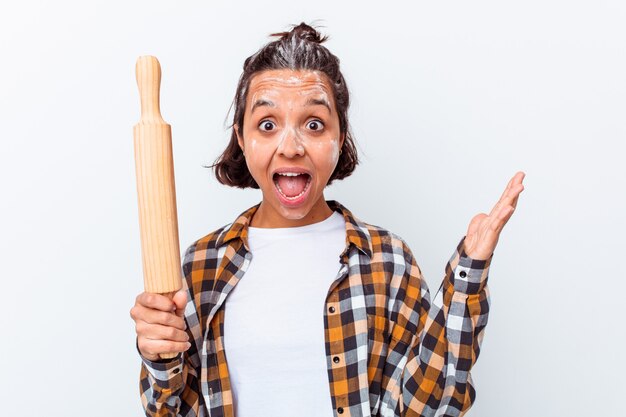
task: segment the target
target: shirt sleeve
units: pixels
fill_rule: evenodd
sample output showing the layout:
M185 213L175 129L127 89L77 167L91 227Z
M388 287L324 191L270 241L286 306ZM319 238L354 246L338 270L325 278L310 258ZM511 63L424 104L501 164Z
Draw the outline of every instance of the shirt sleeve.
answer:
M200 408L205 407L200 385L200 360L199 349L202 345L202 340L197 311L191 291L187 281L183 278L183 287L187 292L187 303L185 311L185 320L191 346L188 350L169 360L159 361L151 361L140 355L142 360L140 374L140 392L141 400L146 416L151 417L179 416L186 417L196 417L201 415Z
M419 291L420 297L412 308L415 312L419 311L419 323L410 345L401 383L402 397L399 405L401 416L409 417L422 416L461 416L470 408L475 399L475 390L470 372L478 357L488 318L490 300L487 284L488 272L493 254L488 260L478 260L470 258L463 250L464 236L446 266L446 273L442 283L432 302L428 288L415 261L411 255L405 274L407 288L414 293Z

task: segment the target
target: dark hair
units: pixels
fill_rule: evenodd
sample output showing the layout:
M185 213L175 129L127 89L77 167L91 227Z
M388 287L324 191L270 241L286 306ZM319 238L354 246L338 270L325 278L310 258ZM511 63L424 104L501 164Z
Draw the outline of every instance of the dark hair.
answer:
M303 22L297 26L293 25L292 30L288 32L273 33L269 36L279 36L280 39L268 43L245 60L233 102L235 109L230 140L225 150L209 168L213 168L218 181L223 184L240 188L260 188L249 171L243 154L239 146L234 126L236 123L242 130L247 94L251 78L258 72L275 69L308 70L321 71L327 76L333 92L340 123L340 131L345 136L338 162L326 185L331 184L333 180L345 178L353 172L359 161L348 121L349 91L339 67L339 59L321 44L329 37L323 37L312 27Z

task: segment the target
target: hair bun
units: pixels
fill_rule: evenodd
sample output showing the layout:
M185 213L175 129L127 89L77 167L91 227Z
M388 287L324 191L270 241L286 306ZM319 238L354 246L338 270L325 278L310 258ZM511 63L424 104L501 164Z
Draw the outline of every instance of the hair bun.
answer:
M298 25L293 25L291 31L285 32L273 33L269 36L280 36L279 41L286 40L290 38L297 38L316 43L321 44L329 38L326 36L322 36L317 30L303 22Z

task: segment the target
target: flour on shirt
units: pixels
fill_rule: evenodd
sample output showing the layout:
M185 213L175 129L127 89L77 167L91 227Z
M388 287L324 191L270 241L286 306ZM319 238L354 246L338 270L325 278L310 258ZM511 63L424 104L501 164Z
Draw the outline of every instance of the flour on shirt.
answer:
M333 211L332 215L320 222L306 226L287 228L248 228L248 238L252 259L247 271L225 300L224 344L234 399L236 417L333 416L333 411L327 369L323 320L326 296L330 286L337 276L340 266L339 256L346 246L346 222L340 213Z

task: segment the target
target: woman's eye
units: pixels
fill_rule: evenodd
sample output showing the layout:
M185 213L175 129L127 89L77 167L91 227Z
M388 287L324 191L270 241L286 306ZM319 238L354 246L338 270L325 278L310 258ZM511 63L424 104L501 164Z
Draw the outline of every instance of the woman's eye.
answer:
M270 121L265 120L260 123L259 128L263 131L269 131L273 130L274 126L274 123Z
M322 129L323 128L323 124L321 121L317 120L310 120L307 125L310 130L317 131Z

